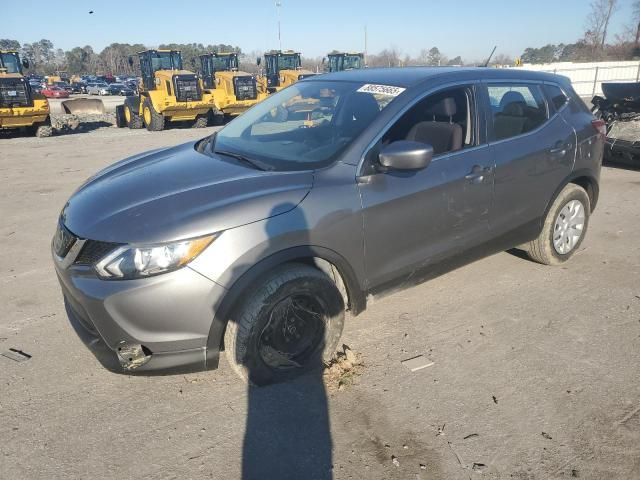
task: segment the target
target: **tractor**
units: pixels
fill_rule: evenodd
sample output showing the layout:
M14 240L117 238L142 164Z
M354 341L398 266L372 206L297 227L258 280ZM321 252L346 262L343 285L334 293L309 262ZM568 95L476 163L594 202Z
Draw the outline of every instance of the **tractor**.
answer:
M334 72L364 68L364 53L342 52L332 52L327 55L328 60L327 71L330 72ZM323 58L323 63L326 61Z
M124 104L116 107L116 122L119 127L127 126L132 129L145 127L150 131L162 131L166 122L188 121L196 128L206 127L208 123L208 113L213 107L212 96L203 91L201 81L195 73L183 69L181 53L176 50L147 50L138 53L141 75L138 94L126 97ZM130 56L129 62L132 67L135 61Z
M31 133L38 137L49 137L52 133L49 104L45 97L34 94L27 79L23 75L22 67L29 68L29 62L25 59L21 60L18 51L0 50L0 130L25 128Z
M263 93L273 93L291 85L301 79L315 75L312 71L302 69L301 62L301 53L290 51L283 52L278 50L269 52L264 54L265 66L265 74L259 78L259 90ZM257 64L260 65L260 59L258 58Z
M256 76L239 71L237 53L208 53L200 56L201 74L205 92L213 96L213 101L215 105L210 114L214 123L221 123L225 116L237 116L266 97L266 94L258 94Z

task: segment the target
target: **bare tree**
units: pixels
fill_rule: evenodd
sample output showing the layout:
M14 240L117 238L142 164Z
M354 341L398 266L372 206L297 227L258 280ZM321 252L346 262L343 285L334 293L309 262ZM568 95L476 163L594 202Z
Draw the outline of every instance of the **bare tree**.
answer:
M590 5L591 10L587 17L586 24L585 40L594 46L594 50L597 48L603 49L605 45L610 21L612 16L618 8L618 0L593 0Z

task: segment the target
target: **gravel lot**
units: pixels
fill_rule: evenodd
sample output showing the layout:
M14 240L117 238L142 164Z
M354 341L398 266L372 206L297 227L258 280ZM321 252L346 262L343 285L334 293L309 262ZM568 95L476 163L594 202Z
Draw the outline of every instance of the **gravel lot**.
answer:
M0 272L0 353L15 347L33 356L21 364L0 355L0 478L48 479L121 478L185 479L191 478L404 479L640 479L640 242L640 171L611 168L603 169L601 199L580 252L562 268L543 267L506 252L484 259L414 288L375 301L365 313L347 321L344 340L365 362L360 376L339 392L327 393L320 378L307 377L291 384L251 390L240 383L223 359L219 371L164 377L129 377L105 372L68 325L48 249L59 211L72 191L96 170L136 152L198 138L214 130L173 129L158 133L103 128L45 139L0 137ZM412 373L400 361L422 354L435 364Z

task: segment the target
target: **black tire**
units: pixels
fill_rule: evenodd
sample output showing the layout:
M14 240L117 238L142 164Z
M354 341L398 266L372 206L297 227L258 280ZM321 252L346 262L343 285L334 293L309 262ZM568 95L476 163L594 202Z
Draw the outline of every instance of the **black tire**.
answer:
M117 105L116 108L115 112L116 120L116 126L119 128L123 128L127 126L127 123L125 115L124 105Z
M208 126L208 115L204 114L206 115L198 115L194 121L192 125L192 128L204 128Z
M530 258L539 263L547 265L558 265L567 261L579 248L586 235L591 209L589 196L585 190L579 186L574 184L568 184L560 193L554 201L546 216L542 230L538 237L524 246L524 248ZM559 252L554 243L554 237L561 238L561 232L556 230L556 220L558 220L566 207L574 200L579 202L582 206L584 217L581 230L581 234L573 246L567 252Z
M138 114L134 112L130 105L125 103L123 109L125 117L125 121L130 129L140 129L144 127L142 117ZM130 120L127 122L127 114Z
M232 367L241 378L252 384L261 386L289 380L308 372L319 370L333 355L340 338L344 323L344 302L341 294L331 279L323 272L307 265L292 263L277 268L256 282L238 302L229 320L224 337L226 356Z
M147 130L152 131L162 131L164 128L164 124L165 120L164 116L156 111L153 106L149 98L148 97L144 99L143 106L143 117ZM150 113L147 115L147 111Z
M209 117L208 124L214 126L220 126L224 124L225 118L224 113L218 110L210 110L208 116Z

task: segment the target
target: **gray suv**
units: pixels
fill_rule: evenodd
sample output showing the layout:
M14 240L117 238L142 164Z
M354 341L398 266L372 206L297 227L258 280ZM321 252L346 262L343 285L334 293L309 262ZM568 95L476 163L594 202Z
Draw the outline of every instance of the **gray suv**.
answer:
M52 244L54 262L71 324L104 366L115 371L147 373L217 368L222 349L237 373L254 384L276 383L320 366L336 349L347 310L354 316L365 310L368 297L419 282L483 256L515 247L525 250L533 260L552 266L567 261L580 246L597 201L605 125L591 115L566 78L534 72L472 68L405 68L358 70L314 76L273 95L206 139L134 156L110 166L86 181L64 205Z

